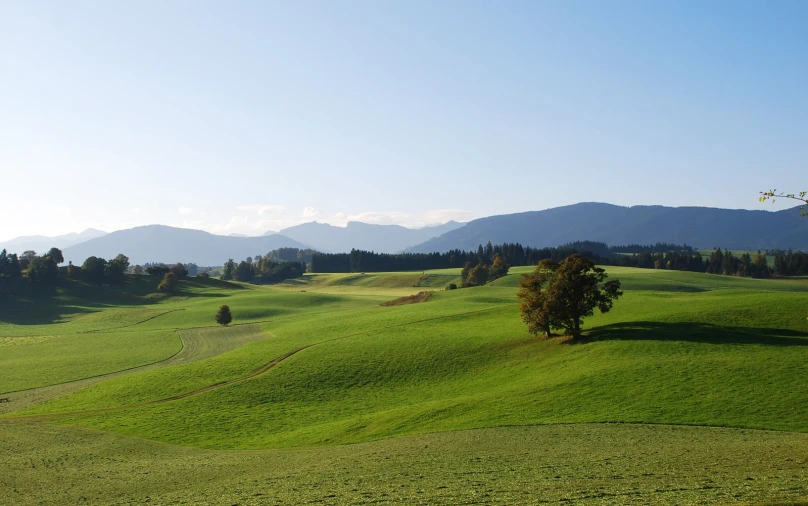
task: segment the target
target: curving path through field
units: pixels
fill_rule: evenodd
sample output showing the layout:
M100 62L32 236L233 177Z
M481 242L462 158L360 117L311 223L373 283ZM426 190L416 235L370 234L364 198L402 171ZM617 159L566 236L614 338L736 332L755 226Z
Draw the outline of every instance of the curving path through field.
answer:
M170 402L191 397L252 379L269 371L292 356L306 349L323 344L389 329L472 314L486 312L501 307L495 306L482 309L416 320L353 333L325 340L296 348L268 362L262 366L245 375L221 382L205 386L191 391L160 399L145 402L114 407L78 411L19 416L11 418L4 418L0 420L17 421L44 420L80 415L89 415L109 413ZM209 332L214 333L220 328L191 329L201 333ZM160 363L162 367L182 353L182 351L172 358ZM98 379L107 379L110 375ZM175 362L171 365L183 362Z
M8 398L9 402L0 403L0 415L12 413L79 390L99 382L124 375L203 360L234 350L248 344L272 337L262 330L258 324L252 323L223 327L212 327L177 330L182 343L182 349L174 355L162 361L106 374L38 388L3 394L2 397Z

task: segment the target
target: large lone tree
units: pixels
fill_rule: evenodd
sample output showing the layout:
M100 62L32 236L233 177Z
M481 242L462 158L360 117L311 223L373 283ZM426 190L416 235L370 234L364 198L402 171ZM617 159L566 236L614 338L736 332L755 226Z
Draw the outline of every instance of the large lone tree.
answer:
M604 270L578 254L573 254L557 264L549 261L541 261L532 274L523 276L518 294L522 318L527 324L530 332L534 334L543 333L546 337L550 336L551 328L562 329L575 340L580 338L583 318L594 314L595 308L604 313L611 309L614 301L622 295L619 280L606 281L607 275Z

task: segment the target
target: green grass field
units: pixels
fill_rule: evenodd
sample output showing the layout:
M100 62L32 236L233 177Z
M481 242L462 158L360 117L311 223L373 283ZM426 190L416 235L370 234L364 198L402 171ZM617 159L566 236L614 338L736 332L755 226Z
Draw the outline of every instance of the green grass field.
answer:
M608 268L610 275L622 281L625 293L610 313L585 320L586 340L576 345L529 336L519 317L515 293L523 268L518 268L486 287L441 291L460 276L456 269L412 273L316 274L267 288L211 280L184 283L179 296L155 295L148 278L108 291L71 282L50 294L29 293L0 310L0 399L0 448L13 457L0 484L0 502L141 503L209 503L246 504L465 503L756 504L807 500L808 403L808 280L757 280L670 271ZM379 303L426 289L436 290L428 302L383 308ZM216 328L212 317L223 302L232 308L235 326ZM71 477L73 488L46 487L59 471Z

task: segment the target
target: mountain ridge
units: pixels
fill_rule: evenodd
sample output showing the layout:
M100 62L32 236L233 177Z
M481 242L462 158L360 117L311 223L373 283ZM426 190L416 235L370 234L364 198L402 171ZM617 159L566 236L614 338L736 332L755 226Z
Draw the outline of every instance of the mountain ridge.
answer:
M324 223L319 223L315 221L282 229L279 233L305 244L316 250L327 253L348 252L352 249L358 249L383 253L398 253L412 246L465 225L458 222L452 221L439 225L414 229L396 225L389 225L369 224L350 220L345 227L339 227Z
M249 256L263 255L272 250L284 247L306 249L305 245L279 234L259 237L236 237L216 235L205 231L172 227L163 225L147 225L110 233L104 236L86 241L64 249L63 254L65 260L80 265L90 256L95 256L110 259L121 253L129 257L131 264L140 264L148 262L183 263L191 262L204 266L223 265L230 257L239 262Z
M801 217L797 208L778 211L715 208L695 206L672 207L657 205L622 206L593 202L585 202L543 210L492 216L471 221L464 226L406 249L407 252L443 252L453 249L476 249L478 245L490 241L495 244L518 242L524 246L543 247L557 246L579 240L599 241L610 245L670 243L686 244L701 248L721 247L739 250L792 249L808 250L808 219Z
M0 243L0 250L5 249L10 253L16 253L20 254L27 250L32 250L39 253L47 251L54 247L63 249L85 241L106 235L107 232L89 227L81 232L73 232L56 236L33 235L29 236L19 236Z

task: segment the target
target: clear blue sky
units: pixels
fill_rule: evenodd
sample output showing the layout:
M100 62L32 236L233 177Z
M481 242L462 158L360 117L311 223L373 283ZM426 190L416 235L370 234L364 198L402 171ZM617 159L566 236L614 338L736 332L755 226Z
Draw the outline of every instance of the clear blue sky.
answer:
M804 1L472 1L120 2L0 1L0 240L27 234L58 234L93 227L109 230L154 223L200 228L218 233L257 233L315 219L338 224L350 219L412 226L594 201L622 204L698 205L737 208L778 209L756 201L758 191L773 188L796 191L808 188L808 2Z

